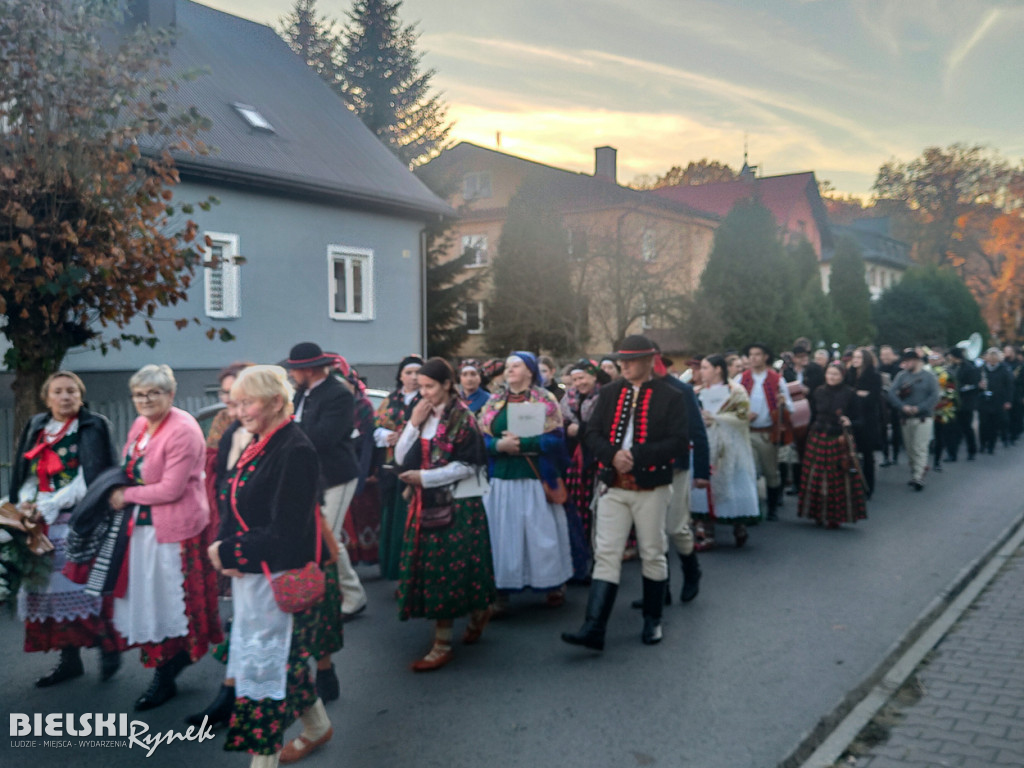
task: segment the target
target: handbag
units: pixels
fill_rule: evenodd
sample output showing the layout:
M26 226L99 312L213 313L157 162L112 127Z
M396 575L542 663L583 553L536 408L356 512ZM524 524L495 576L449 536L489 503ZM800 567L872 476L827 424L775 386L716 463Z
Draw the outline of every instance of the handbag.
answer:
M568 491L563 479L559 475L556 479L556 483L554 487L549 486L542 478L536 466L529 457L524 457L530 466L535 475L541 482L547 502L550 504L557 505L565 504L568 499Z
M454 517L454 507L451 492L439 488L432 494L434 502L443 502L428 506L424 505L420 511L420 529L433 530L446 528L452 524Z
M298 613L309 609L323 598L325 591L325 575L319 564L322 546L322 526L318 505L313 512L317 516L315 554L314 559L301 568L286 570L273 578L266 561L261 562L263 572L271 586L274 598L280 610L287 613ZM231 508L243 531L248 532L249 528L238 512L235 495L238 479L236 474L231 495Z

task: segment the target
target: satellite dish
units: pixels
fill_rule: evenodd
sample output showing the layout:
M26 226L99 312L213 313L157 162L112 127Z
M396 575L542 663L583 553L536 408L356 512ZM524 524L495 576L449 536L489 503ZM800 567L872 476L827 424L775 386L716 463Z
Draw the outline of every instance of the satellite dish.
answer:
M961 341L956 344L957 347L963 349L966 357L971 360L977 359L981 355L983 344L983 338L980 333L976 332L971 334L968 339Z

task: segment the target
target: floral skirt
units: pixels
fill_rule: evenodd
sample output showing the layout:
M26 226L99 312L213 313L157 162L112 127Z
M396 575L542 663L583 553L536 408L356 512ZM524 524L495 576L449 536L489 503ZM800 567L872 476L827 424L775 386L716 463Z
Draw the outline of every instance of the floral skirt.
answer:
M831 436L813 430L809 435L805 450L801 478L798 515L835 526L844 523L854 523L867 517L862 476L858 473L854 474L847 469L848 450L843 436Z
M181 651L185 651L193 663L199 660L207 653L210 646L222 642L224 638L219 616L218 601L217 575L207 556L206 549L206 531L181 542L181 560L184 576L185 611L188 621L188 634L182 637L168 638L160 642L148 642L130 646L123 637L119 644L122 651L130 647L139 647L142 662L145 667L157 667L169 661Z
M87 648L100 647L104 651L116 651L119 646L117 634L109 617L111 613L110 598L104 598L104 607L101 615L62 620L51 618L40 621L26 621L24 648L25 652L39 652L57 650L67 647Z
M285 700L237 698L235 702L224 747L226 751L245 751L253 754L272 755L282 750L285 730L317 701L314 678L309 663L317 652L317 625L320 615L317 608L293 615L293 627L287 672Z
M454 619L478 610L486 609L496 598L491 546L486 513L481 498L456 499L451 525L445 528L426 530L412 524L406 526L401 557L399 592L399 615L402 620L411 618Z
M379 552L381 528L381 496L378 483L371 479L364 486L363 490L354 497L350 505L342 530L342 543L346 547L351 564L375 564L379 562Z

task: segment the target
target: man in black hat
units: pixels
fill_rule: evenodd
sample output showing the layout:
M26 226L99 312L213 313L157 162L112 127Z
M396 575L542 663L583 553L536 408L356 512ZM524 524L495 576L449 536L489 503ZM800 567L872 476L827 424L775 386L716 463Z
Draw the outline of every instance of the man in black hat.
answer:
M603 651L606 625L614 603L620 578L622 556L631 527L635 527L643 574L643 628L641 639L646 644L657 644L662 638L661 617L668 577L667 562L666 515L672 489L674 459L686 451L688 438L687 413L683 393L653 374L656 346L644 336L636 335L625 338L616 356L622 367L622 379L602 387L583 440L600 463L600 477L609 488L599 499L596 518L595 564L584 624L578 632L561 634L564 642Z
M321 512L335 536L340 542L344 520L358 484L358 465L353 438L355 403L354 396L337 377L329 375L333 358L313 342L303 342L292 347L288 359L281 362L295 383L294 418L317 450L320 468ZM337 563L338 580L342 595L342 615L347 618L364 610L367 602L366 593L344 547L340 545ZM318 672L318 692L326 702L337 698L337 682L332 666L329 674L324 669Z
M765 477L767 493L767 521L777 520L777 510L782 502L782 485L778 462L778 449L782 441L783 409L793 413L793 406L788 388L780 375L770 367L772 353L765 343L756 342L747 346L744 351L751 365L740 377L740 383L746 390L750 398L749 409L751 446L759 473Z
M889 403L899 411L901 419L902 438L908 457L912 476L909 484L917 491L923 490L925 474L928 468L929 447L933 434L933 412L940 395L938 381L934 373L924 367L924 361L915 348L908 348L901 354L901 371L893 381L888 394Z

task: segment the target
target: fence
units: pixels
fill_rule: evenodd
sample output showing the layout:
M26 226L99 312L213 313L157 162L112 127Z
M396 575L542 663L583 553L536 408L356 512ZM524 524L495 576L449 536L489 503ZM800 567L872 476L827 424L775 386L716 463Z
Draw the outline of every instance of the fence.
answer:
M0 496L7 496L9 492L10 473L18 436L13 433L14 413L13 408L0 409ZM90 410L104 415L112 422L115 439L115 446L119 449L124 445L130 427L137 415L131 399L123 400L89 404ZM175 401L176 406L194 414L204 407L218 401L216 395L204 395L181 398Z

